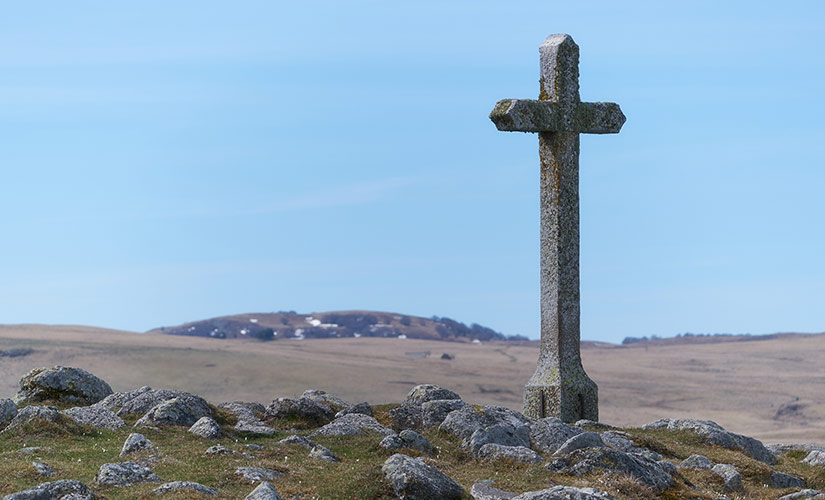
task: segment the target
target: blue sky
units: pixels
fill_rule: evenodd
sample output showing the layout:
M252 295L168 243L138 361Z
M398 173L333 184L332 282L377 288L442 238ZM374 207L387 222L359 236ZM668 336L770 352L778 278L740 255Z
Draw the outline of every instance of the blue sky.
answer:
M569 32L580 46L582 100L618 102L629 119L620 135L583 136L580 173L582 337L617 342L624 337L699 332L825 331L825 98L825 4L817 2L643 2L210 2L177 2L9 4L0 18L0 235L0 323L71 323L140 330L225 314L296 309L301 312L364 308L477 322L507 333L538 337L538 155L535 135L498 132L486 116L499 98L536 98L538 91L538 46L550 33Z

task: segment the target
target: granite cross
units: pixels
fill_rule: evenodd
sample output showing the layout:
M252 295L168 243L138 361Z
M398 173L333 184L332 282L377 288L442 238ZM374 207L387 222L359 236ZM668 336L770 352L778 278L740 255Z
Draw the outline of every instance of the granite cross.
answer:
M579 167L579 133L618 133L626 119L616 103L580 102L578 78L579 48L568 34L550 35L539 48L541 75L539 100L500 100L489 116L500 131L539 132L541 226L540 233L541 255L541 331L540 352L536 371L525 387L524 414L532 418L557 417L568 423L583 419L598 421L598 388L582 368L580 350L579 229L578 168Z

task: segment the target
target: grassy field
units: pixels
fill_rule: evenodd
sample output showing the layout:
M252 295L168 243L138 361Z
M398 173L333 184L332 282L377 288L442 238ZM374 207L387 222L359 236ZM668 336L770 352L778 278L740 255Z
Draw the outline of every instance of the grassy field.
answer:
M413 385L431 382L454 390L469 402L498 404L521 410L521 389L534 368L538 347L500 343L470 344L433 341L366 338L268 342L211 339L134 333L81 327L29 325L0 326L0 350L16 347L32 347L33 354L16 358L0 357L0 397L10 397L17 391L17 380L31 368L60 364L84 368L106 380L117 391L144 386L176 388L200 394L213 403L234 400L268 402L277 397L294 396L310 388L324 389L352 401L376 404L400 402ZM606 344L590 345L582 350L585 369L599 385L601 421L631 428L664 417L710 418L733 432L754 436L766 442L816 442L825 445L825 393L821 389L825 380L825 335L708 344L611 346ZM441 360L442 352L456 355L454 360Z

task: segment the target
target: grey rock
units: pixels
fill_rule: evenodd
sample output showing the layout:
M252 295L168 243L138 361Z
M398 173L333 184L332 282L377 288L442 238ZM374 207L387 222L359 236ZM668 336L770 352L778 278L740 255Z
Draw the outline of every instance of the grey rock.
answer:
M671 477L679 475L678 467L669 461L664 459L660 459L655 462L658 463L666 473L670 475Z
M570 486L555 486L555 487L539 491L529 492L516 496L511 500L615 500L615 498L608 493L594 488L578 488Z
M68 418L60 414L56 407L50 406L27 406L18 411L18 412L8 425L1 433L10 432L22 427L28 423L40 420L55 423Z
M190 394L186 393L177 397L162 402L155 406L136 422L135 427L146 425L150 426L159 425L167 425L190 426L204 416L212 416L212 411L208 404L203 398Z
M422 384L413 388L408 394L405 399L404 404L415 405L421 405L426 402L437 400L460 400L459 395L454 392L432 384Z
M806 489L780 497L778 500L825 500L825 493L812 489Z
M241 476L245 479L254 482L265 480L275 480L285 475L281 472L276 470L258 467L240 467L235 470L235 474Z
M257 486L250 494L246 496L244 500L281 500L281 498L278 494L274 487L268 482L264 481Z
M80 424L87 424L99 429L116 430L126 425L125 422L111 410L106 407L95 405L90 406L76 407L70 408L61 412Z
M358 413L350 413L339 417L310 434L311 437L320 436L347 436L360 435L366 432L374 432L385 435L392 435L394 432L380 424L376 419L370 416Z
M138 390L112 395L111 399L106 399L99 403L112 409L117 408L117 415L141 414L145 414L153 408L162 403L178 397L189 396L194 396L184 391L165 389L151 389L147 387L143 387Z
M658 492L668 488L673 482L672 477L664 470L660 464L645 457L635 454L627 453L605 447L606 448L583 448L555 458L548 463L547 468L553 471L571 475L581 476L596 472L609 472L629 475Z
M780 489L789 488L804 488L806 484L804 479L799 478L783 473L776 471L771 471L769 479L769 483L771 487Z
M204 416L197 420L187 431L191 433L207 439L215 439L221 437L223 433L219 424L212 418L208 416Z
M806 457L802 462L813 466L820 466L825 465L825 452L817 450L812 450Z
M357 413L366 415L373 416L373 412L371 406L366 402L362 402L339 411L335 416L335 418L348 414L353 413Z
M628 452L636 448L635 444L624 432L610 431L599 434L604 444L620 451Z
M534 449L547 453L555 453L567 440L576 435L586 432L578 427L569 425L554 417L549 417L531 422L529 426L530 430L530 439Z
M815 450L825 452L825 447L812 443L790 444L785 444L781 443L779 444L773 444L765 445L768 450L775 455L783 455L790 451L801 451L810 452Z
M449 413L469 405L460 399L442 399L440 400L433 400L425 402L421 406L422 417L421 418L421 424L424 429L428 429L432 427L437 427L442 423Z
M46 450L46 448L39 446L35 446L33 447L25 447L17 450L16 452L20 454L30 454Z
M334 411L329 407L305 396L297 399L283 398L279 398L271 402L266 408L266 413L267 417L275 419L294 417L308 420L314 423L323 424L330 422L334 416Z
M530 443L529 438L529 428L525 425L515 427L508 423L502 423L478 429L474 432L469 439L465 439L462 443L462 447L466 449L475 457L480 449L480 448L488 444L495 444L514 447L529 447Z
M133 400L139 395L152 390L149 386L144 386L133 391L119 392L114 392L95 404L98 405L103 406L113 411L117 411L128 402ZM153 404L141 412L136 413L145 413Z
M485 406L467 406L451 412L447 416L438 429L468 441L477 430L504 424L508 425L520 434L524 432L529 437L528 419L519 413L504 407L484 405Z
M711 470L722 478L726 490L731 491L741 491L743 488L742 482L740 474L734 466L729 464L716 464Z
M208 448L205 452L206 454L211 455L235 454L236 452L222 445L213 445Z
M662 419L642 426L645 430L658 429L665 429L690 432L704 439L707 443L731 449L739 449L749 456L770 465L776 464L776 457L759 441L753 438L729 432L714 422L705 420L687 419Z
M316 445L313 441L303 436L297 435L291 435L277 442L277 444L286 445L296 445L304 447L308 449L313 449Z
M311 449L309 455L310 458L319 459L331 462L339 462L340 460L332 451L325 447L321 445L317 445Z
M32 370L22 377L19 383L20 389L14 400L19 404L34 403L44 401L54 401L67 404L89 405L96 403L112 393L111 387L104 381L85 370L78 368L58 366L48 368L40 368Z
M396 431L400 432L402 430L409 429L419 431L423 430L423 426L422 422L423 414L421 405L403 404L389 411L389 413L392 423L392 428Z
M32 466L33 466L37 473L43 476L52 476L54 473L54 469L48 465L44 463L35 461L36 462L32 462Z
M130 486L138 483L147 482L160 482L160 478L153 473L150 469L135 462L121 462L117 463L106 463L101 466L95 478L96 484L120 487Z
M398 434L387 435L378 445L390 450L397 450L403 448L408 448L417 450L428 454L433 452L432 444L427 438L410 429L407 429Z
M348 408L353 405L337 396L321 390L310 389L304 392L301 396L301 398L306 398L311 399L316 402L331 408L335 408L337 410Z
M382 468L385 478L391 485L397 497L406 500L430 500L434 499L447 500L460 500L464 494L463 488L457 483L445 474L437 469L426 464L420 460L401 454L396 453L386 460Z
M398 434L395 434L384 437L379 444L379 446L387 449L393 451L398 450L405 447L405 443L403 439L402 440Z
M553 454L558 455L570 453L578 449L587 448L607 447L599 434L594 432L585 432L574 436L573 436L560 446L558 450Z
M218 490L206 486L199 483L187 481L171 481L163 484L153 490L154 495L161 495L181 491L189 491L209 496L213 496L219 494Z
M263 435L270 436L279 432L275 429L266 425L258 425L247 422L239 422L233 427L236 431L248 434Z
M119 456L122 457L131 453L143 450L149 450L153 451L157 449L153 443L140 433L131 433L124 442Z
M617 428L613 426L603 423L592 420L586 419L581 419L572 424L578 427L585 429L592 429L602 431L616 430Z
M524 446L508 446L492 443L481 446L476 454L479 459L491 461L504 459L527 464L535 464L543 461L542 457L534 451Z
M471 488L470 495L475 500L510 500L518 495L515 493L509 492L492 487L493 481L489 480L485 480L474 484Z
M10 422L17 415L18 411L16 406L12 400L7 398L2 398L0 401L0 427L4 426Z
M250 450L257 451L261 451L267 448L264 446L254 443L250 443L245 445L246 448Z
M96 497L91 490L84 483L74 480L64 480L66 479L40 484L32 488L8 495L4 496L2 500L92 500Z
M678 468L685 469L696 469L709 470L713 468L713 463L706 457L697 454L693 454L684 460L679 464Z

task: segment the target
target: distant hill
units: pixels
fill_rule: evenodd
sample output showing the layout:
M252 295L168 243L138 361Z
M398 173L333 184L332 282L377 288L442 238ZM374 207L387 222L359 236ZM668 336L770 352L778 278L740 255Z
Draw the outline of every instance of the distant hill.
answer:
M292 311L282 311L271 313L251 313L219 317L186 323L181 325L160 327L146 333L154 333L229 339L242 338L259 338L265 340L321 338L371 337L395 337L417 339L469 342L475 341L508 340L525 341L526 337L516 335L507 336L490 328L474 323L468 325L449 318L435 316L428 318L394 313L362 310L358 311L338 311L303 314Z

